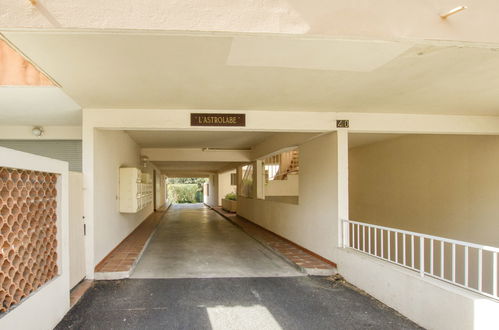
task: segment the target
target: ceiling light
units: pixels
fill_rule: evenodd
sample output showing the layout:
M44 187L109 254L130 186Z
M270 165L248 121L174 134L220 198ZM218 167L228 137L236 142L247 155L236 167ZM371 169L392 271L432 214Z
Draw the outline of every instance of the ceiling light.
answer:
M440 15L441 18L444 19L448 18L450 16L460 12L468 8L465 6L460 6L451 10L446 13Z
M34 127L32 130L32 134L37 137L41 137L43 135L44 131L42 127Z

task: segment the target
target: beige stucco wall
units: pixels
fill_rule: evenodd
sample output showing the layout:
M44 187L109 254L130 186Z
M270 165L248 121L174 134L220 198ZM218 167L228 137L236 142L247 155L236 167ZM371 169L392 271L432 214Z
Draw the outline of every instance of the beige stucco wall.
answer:
M161 174L161 171L156 168L154 168L154 165L147 165L153 167L156 171L155 170L156 178L155 184L156 200L156 209L160 209L162 207L166 205L166 198L165 183L165 179L164 175Z
M149 215L153 212L153 206L148 207L137 213L131 214L119 213L119 168L127 166L134 167L141 167L140 158L140 148L127 134L121 131L117 131L95 130L94 169L94 232L95 238L94 242L95 264L99 262L118 244L128 235ZM149 166L141 169L152 174L153 167Z
M234 171L229 171L221 173L218 174L218 205L222 205L222 200L227 194L236 192L236 186L232 186L231 183L231 175L232 173L236 173L235 169Z
M299 196L299 175L295 174L289 174L285 180L270 180L264 185L265 189L265 196Z
M210 206L218 206L218 188L219 190L218 183L218 174L210 174L208 180L208 189L209 191L204 190L204 203L205 203ZM206 189L206 184L205 187Z
M337 217L338 211L337 164L337 138L336 133L330 133L300 146L300 169L299 204L280 203L273 201L246 198L238 196L238 214L277 234L282 236L326 258L334 261L334 249L337 244Z
M410 135L391 140L351 149L350 154L350 219L460 240L494 246L499 246L499 222L497 218L499 211L499 136L431 135Z

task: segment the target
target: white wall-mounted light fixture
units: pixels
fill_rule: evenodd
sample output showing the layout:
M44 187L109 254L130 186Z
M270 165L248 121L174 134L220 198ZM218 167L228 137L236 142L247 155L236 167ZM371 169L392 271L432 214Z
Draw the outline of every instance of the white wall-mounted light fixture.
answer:
M145 156L141 156L141 159L142 165L145 169L146 168L149 160L149 157Z
M441 18L444 19L448 18L450 16L465 10L466 8L467 10L467 6L460 6L440 15Z
M44 133L44 131L42 127L41 127L35 126L37 127L33 127L32 132L33 135L37 137L41 137Z

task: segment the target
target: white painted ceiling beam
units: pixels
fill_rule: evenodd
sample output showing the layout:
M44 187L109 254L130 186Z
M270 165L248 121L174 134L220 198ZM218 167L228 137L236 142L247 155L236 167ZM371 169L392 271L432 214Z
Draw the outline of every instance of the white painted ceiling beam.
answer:
M197 171L193 172L185 171L171 171L169 170L160 172L170 178L175 178L196 177L207 178L211 175L215 173L211 172L201 172Z
M286 132L328 132L336 130L336 119L350 119L350 132L381 133L461 134L499 134L499 117L495 116L436 115L419 114L363 113L341 112L271 111L231 111L235 113L246 113L247 120L247 126L235 128L221 127L210 127L194 128L190 126L190 113L195 112L225 112L218 110L172 110L164 109L160 110L128 109L83 109L83 128L129 129L154 130L154 129L216 131L224 130L229 131L263 131Z
M159 148L143 148L140 155L147 156L151 162L159 162L172 161L183 162L187 161L192 162L247 162L251 160L249 150L215 150L189 149Z
M321 132L335 129L335 122L337 114L333 112L267 111L221 110L206 110L196 109L182 110L168 109L83 109L83 119L84 123L96 128L100 128L124 130L149 130L162 129L200 131L258 131L281 132L291 131L314 132ZM190 122L190 113L246 113L246 127L191 127Z

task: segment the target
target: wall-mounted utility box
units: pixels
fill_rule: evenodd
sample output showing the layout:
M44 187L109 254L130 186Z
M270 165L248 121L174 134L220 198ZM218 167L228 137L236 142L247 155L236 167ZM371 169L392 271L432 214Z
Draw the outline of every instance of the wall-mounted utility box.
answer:
M149 173L142 173L140 169L129 167L124 168L120 168L120 180L119 185L120 192L119 196L120 202L120 213L135 213L153 204L153 185Z

